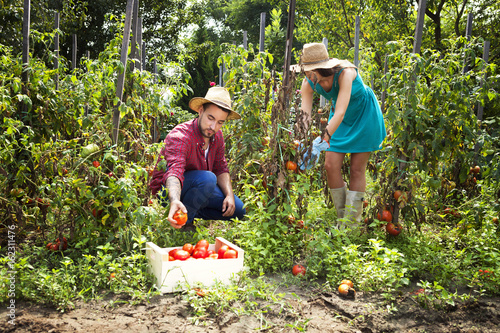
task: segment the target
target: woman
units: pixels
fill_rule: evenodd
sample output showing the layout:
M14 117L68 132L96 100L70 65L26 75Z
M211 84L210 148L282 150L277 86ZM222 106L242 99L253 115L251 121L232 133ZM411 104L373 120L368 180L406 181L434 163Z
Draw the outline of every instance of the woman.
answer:
M322 138L329 143L329 147L326 151L325 164L329 189L339 218L343 218L356 224L360 222L363 208L363 199L366 187L366 168L371 152L381 149L382 143L386 135L384 120L379 104L371 88L364 84L355 66L346 60L330 59L324 43L311 43L304 45L300 64L291 67L296 71L303 71L306 76L301 85L302 109L306 116L306 121L310 122L313 100L313 93L316 92L331 101L332 107L330 111L329 120ZM347 153L351 154L349 190L347 189L341 173L344 158Z

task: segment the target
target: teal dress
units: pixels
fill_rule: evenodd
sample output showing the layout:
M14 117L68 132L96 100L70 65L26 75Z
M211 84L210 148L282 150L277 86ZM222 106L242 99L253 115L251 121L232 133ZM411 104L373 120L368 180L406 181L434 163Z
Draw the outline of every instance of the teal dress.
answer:
M350 100L342 122L332 136L330 142L330 147L327 151L343 153L355 153L370 152L378 150L382 148L382 143L386 135L386 132L383 115L376 97L371 88L364 84L359 72L352 84ZM307 79L313 90L317 92L331 102L332 106L329 116L329 120L333 117L338 96L339 90L339 76L343 69L338 73L334 75L332 90L326 93L320 85L315 85L308 79Z

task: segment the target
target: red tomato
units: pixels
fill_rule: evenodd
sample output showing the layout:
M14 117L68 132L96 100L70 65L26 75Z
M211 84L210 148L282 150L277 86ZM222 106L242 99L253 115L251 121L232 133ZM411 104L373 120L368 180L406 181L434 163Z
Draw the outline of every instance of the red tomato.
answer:
M286 169L290 170L291 171L296 171L297 169L297 164L295 162L291 161L287 161L286 165Z
M382 215L382 217L379 212L377 215L377 219L381 221L392 222L392 213L388 210L383 210Z
M218 259L218 254L214 253L212 254L211 254L207 257L204 259Z
M342 280L340 284L347 284L350 288L354 288L354 285L352 281L348 280Z
M181 250L180 248L176 248L171 250L170 250L168 254L170 254L168 255L174 257L176 252L179 250Z
M187 251L191 256L194 250L194 246L192 244L188 243L184 244L184 245L182 249L186 251Z
M183 261L189 258L190 256L190 255L187 251L180 249L179 250L175 252L174 257L176 260L180 260Z
M206 257L207 255L207 250L203 247L196 247L193 252L192 257L198 259L202 259Z
M224 257L224 253L230 248L226 245L223 245L219 248L218 253L218 258L223 259Z
M98 167L100 166L100 162L96 161L93 161L93 166L97 168Z
M401 231L401 227L398 225L396 225L391 222L388 222L386 226L386 231L390 234L394 236L395 236L399 235Z
M222 258L227 259L236 258L238 257L238 253L234 250L233 249L229 249L224 253L224 257Z
M293 266L292 270L292 274L295 276L299 274L303 275L303 277L306 273L306 269L302 265L298 265Z
M401 190L396 190L393 195L394 199L397 201L399 198L403 193Z
M207 252L207 256L209 256L215 253L213 250L208 250Z
M198 241L195 247L195 248L202 247L206 249L207 250L208 250L209 244L209 242L207 240L203 239L199 241Z
M180 209L174 214L173 219L176 221L177 225L183 225L186 223L187 219L187 214L185 213Z
M169 255L168 261L173 261L176 259L174 257Z

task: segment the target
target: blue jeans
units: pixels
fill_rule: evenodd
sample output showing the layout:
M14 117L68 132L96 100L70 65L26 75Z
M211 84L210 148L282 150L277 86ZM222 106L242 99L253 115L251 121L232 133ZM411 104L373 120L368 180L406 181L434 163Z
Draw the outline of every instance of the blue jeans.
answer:
M186 224L193 223L194 218L201 218L207 220L229 220L235 218L242 219L246 213L246 209L243 207L243 203L235 194L235 211L233 215L229 217L223 216L222 207L225 196L217 184L217 178L213 172L202 170L192 170L184 173L184 180L181 193L181 202L186 206L188 213L188 219ZM168 198L165 187L162 188L157 195L162 206L166 207Z

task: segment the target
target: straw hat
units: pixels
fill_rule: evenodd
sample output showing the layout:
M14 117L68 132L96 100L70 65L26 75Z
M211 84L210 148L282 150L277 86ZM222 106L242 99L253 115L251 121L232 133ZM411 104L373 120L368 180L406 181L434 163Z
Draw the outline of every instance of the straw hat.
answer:
M320 68L326 69L328 68L332 68L339 65L343 67L355 67L353 64L346 60L341 60L334 58L329 58L328 52L325 45L322 43L307 43L303 47L300 64L292 65L290 68L291 71L299 72L304 71L309 71Z
M227 120L239 119L242 117L231 108L231 100L229 92L225 88L221 87L211 87L207 92L204 98L200 97L195 97L191 99L189 103L189 107L194 111L199 112L201 105L208 103L212 103L222 108L230 111Z

